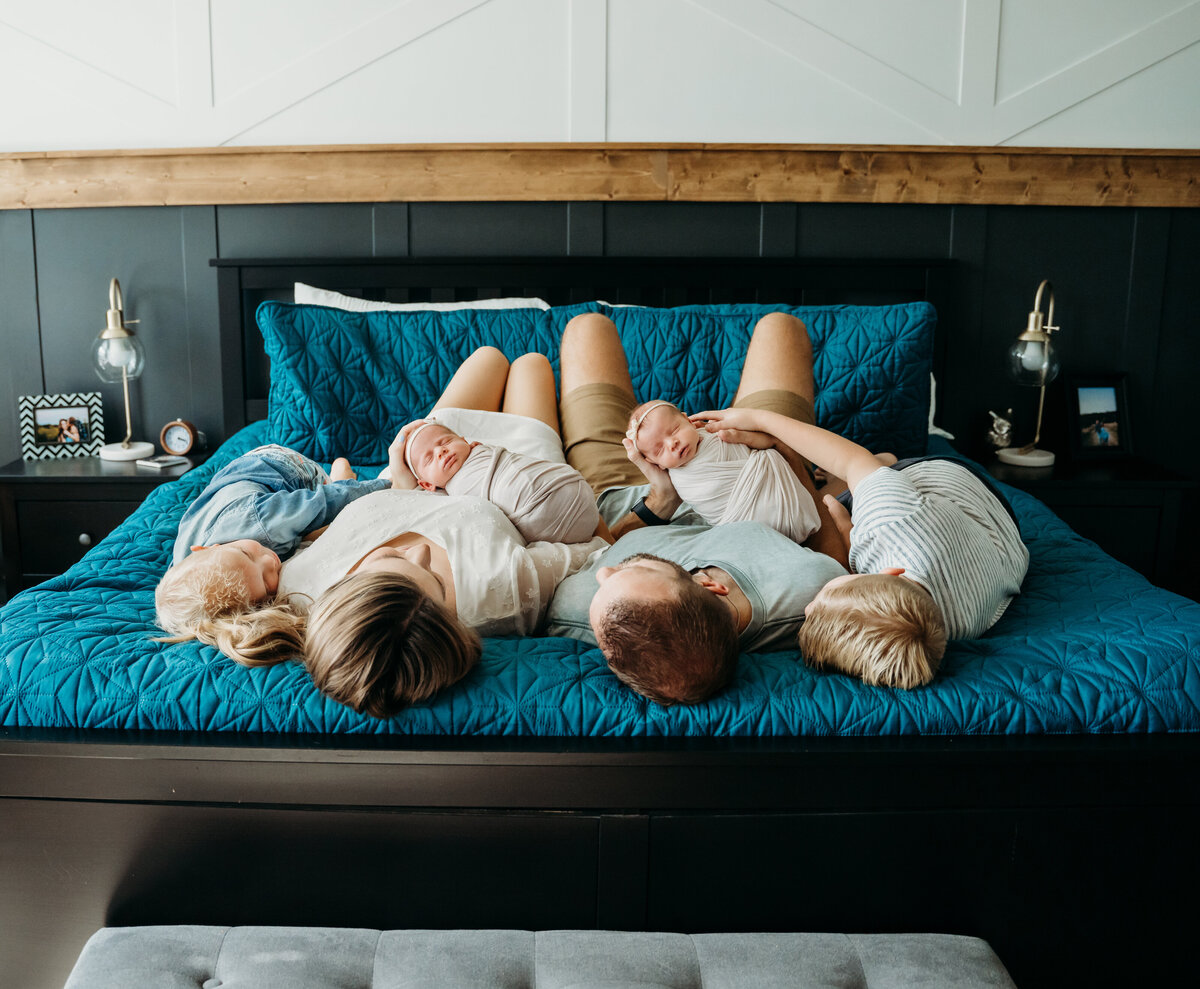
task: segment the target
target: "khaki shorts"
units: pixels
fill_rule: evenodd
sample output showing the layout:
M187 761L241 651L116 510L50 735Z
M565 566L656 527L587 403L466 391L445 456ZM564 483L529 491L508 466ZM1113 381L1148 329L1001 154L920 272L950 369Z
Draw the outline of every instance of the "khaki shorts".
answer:
M637 467L629 461L622 443L631 412L639 403L619 386L607 383L596 383L581 386L564 395L560 403L560 416L564 448L568 464L580 472L598 495L609 489L645 484L645 478ZM813 404L807 399L788 390L770 389L752 393L735 402L734 406L773 411L809 424L815 423Z

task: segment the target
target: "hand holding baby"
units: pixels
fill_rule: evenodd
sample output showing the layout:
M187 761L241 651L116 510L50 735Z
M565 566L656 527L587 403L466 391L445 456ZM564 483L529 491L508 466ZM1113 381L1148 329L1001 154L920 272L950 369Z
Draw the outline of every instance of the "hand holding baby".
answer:
M388 462L387 475L391 480L393 489L410 490L417 488L417 480L406 464L405 449L410 434L420 421L409 423L402 427L388 447Z

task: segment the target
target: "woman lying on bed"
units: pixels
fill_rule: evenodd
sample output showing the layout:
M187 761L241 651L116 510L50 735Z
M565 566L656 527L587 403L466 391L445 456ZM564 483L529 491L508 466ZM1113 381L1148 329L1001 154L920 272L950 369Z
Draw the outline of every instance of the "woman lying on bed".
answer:
M282 568L273 617L232 657L250 665L264 665L293 657L287 646L302 628L305 663L319 690L358 711L384 718L462 678L480 657L480 635L527 635L538 629L556 584L582 566L591 552L607 543L601 538L574 544L525 541L500 509L482 499L434 495L418 489L405 461L403 433L389 448L389 471L405 473L410 490L394 488L365 495L343 509L320 537L298 551ZM538 458L563 460L552 371L545 356L529 353L512 364L495 348L481 348L464 361L435 405L438 421L489 439L503 439L504 445ZM265 646L266 658L250 658Z

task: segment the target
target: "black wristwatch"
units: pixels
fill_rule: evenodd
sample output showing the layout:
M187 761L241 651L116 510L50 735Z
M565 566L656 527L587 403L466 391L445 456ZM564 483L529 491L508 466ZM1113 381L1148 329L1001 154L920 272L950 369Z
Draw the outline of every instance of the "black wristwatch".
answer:
M657 515L647 506L645 497L643 497L631 508L632 512L636 515L648 526L658 526L670 524L670 518L665 519Z

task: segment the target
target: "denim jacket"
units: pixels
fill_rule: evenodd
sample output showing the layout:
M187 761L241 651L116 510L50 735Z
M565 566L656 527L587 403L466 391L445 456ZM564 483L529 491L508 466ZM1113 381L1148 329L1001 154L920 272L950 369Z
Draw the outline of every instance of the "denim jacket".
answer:
M343 507L361 496L391 487L389 480L330 481L319 464L282 446L261 447L237 458L217 473L181 518L172 561L177 564L188 555L191 546L224 543L241 539L254 539L283 556L296 548L305 533L328 524Z

